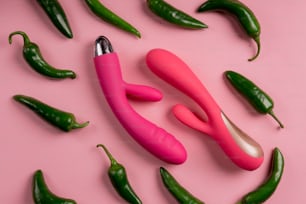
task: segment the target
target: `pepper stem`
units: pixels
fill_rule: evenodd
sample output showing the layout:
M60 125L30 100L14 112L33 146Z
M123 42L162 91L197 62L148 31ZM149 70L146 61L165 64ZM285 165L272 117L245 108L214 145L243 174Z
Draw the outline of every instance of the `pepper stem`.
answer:
M85 122L80 124L81 123L73 123L71 127L72 129L76 129L86 127L89 123L89 121Z
M259 36L257 36L253 38L255 41L257 45L257 52L252 58L248 59L248 61L252 61L256 59L259 55L261 49L261 45Z
M104 148L103 149L107 155L111 163L111 165L114 165L118 164L118 163L112 155L108 150L103 144L99 144L95 147L99 148L98 147Z
M267 113L272 116L278 123L281 128L284 128L284 126L281 122L275 115L273 111L272 110L269 112Z
M31 42L28 36L25 32L19 31L18 31L11 33L9 36L9 44L13 43L12 42L12 37L17 34L22 36L24 41L24 45L26 45L30 43L31 43Z

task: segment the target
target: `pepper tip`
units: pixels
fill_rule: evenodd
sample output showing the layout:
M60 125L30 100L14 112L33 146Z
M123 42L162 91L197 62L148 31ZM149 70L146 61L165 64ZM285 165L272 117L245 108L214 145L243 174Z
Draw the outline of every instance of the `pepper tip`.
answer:
M137 32L136 35L139 39L142 37L140 32Z
M80 124L78 123L74 123L71 128L72 129L84 128L84 127L88 126L89 122L90 121L86 121L86 122Z
M66 38L73 39L74 35L73 37L73 33L71 33L65 36L68 37Z
M279 125L280 128L284 128L284 126L281 121L277 118L272 110L268 113L268 114L272 116L272 118L276 120Z
M71 80L72 79L75 79L77 76L75 72L72 72L70 75Z
M255 40L257 47L257 51L255 55L251 58L248 59L248 61L252 61L256 59L259 55L260 54L261 46L259 36L256 36L252 38Z
M19 97L19 95L14 95L12 98L15 100L17 100Z
M159 170L161 174L165 172L167 170L163 167L159 167Z
M104 145L102 144L97 144L96 146L97 148L102 147L102 149Z
M9 44L12 44L12 39L10 35L8 39Z
M207 28L208 28L208 25L204 24L206 23L201 23L201 27L202 29Z

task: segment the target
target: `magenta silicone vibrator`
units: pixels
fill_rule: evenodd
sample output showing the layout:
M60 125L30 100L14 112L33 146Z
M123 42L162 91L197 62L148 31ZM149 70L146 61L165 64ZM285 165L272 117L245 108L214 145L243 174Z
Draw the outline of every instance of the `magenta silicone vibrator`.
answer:
M157 90L147 86L129 84L123 81L118 56L113 50L111 43L105 36L99 36L95 43L95 53L94 62L98 78L105 97L111 109L121 124L134 140L137 142L148 151L160 159L166 162L176 164L180 164L185 161L187 156L186 151L182 144L172 135L141 116L132 108L128 101L127 96L131 96L138 99L148 101L156 101L161 100L162 94Z

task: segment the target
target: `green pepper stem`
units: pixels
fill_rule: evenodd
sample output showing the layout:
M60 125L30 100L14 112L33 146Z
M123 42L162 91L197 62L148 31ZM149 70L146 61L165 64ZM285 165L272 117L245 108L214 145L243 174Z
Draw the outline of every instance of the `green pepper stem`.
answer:
M98 147L104 148L103 149L107 155L111 163L111 165L117 165L118 163L112 155L108 150L103 144L99 144L95 147L99 148Z
M17 34L22 36L24 41L24 45L26 45L30 43L31 43L31 42L28 36L25 32L20 31L16 31L12 33L9 35L9 44L13 43L12 42L12 37Z
M256 59L259 55L261 49L261 45L259 36L257 36L253 38L255 41L257 45L257 52L252 58L248 59L248 61L252 61Z
M86 127L89 123L89 121L85 122L80 124L81 123L73 123L71 127L73 129L81 128Z
M272 110L269 112L267 113L272 116L278 123L281 128L284 128L284 126L281 122L275 115L273 111Z

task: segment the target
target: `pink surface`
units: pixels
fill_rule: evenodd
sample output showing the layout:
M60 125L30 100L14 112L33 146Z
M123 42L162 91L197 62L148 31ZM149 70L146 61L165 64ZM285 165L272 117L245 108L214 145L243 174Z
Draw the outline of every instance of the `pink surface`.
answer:
M301 0L288 1L244 1L256 14L262 26L262 50L260 56L253 62L246 61L256 50L254 42L248 38L233 19L216 13L198 14L194 11L203 1L167 1L206 23L210 28L199 31L186 30L170 25L151 14L145 6L145 1L130 1L126 3L108 0L103 3L138 28L143 37L139 39L101 21L93 15L82 1L61 1L69 19L75 38L70 40L63 37L52 25L35 1L5 1L1 6L0 58L1 66L1 116L0 169L0 201L12 204L33 203L31 196L31 180L35 169L43 169L48 184L52 191L62 196L74 198L79 204L92 203L125 203L112 188L107 176L109 162L104 153L94 147L99 143L105 144L117 159L126 167L131 184L145 204L176 203L162 185L158 170L160 166L166 167L182 185L199 198L209 204L224 204L235 203L240 197L260 184L267 175L272 151L276 145L284 154L286 165L282 181L274 194L266 203L270 204L295 203L305 203L306 163L304 158L305 150L305 127L304 114L306 109L305 74L306 28L303 24L305 3ZM263 164L256 170L251 172L239 169L230 161L210 138L183 125L175 119L170 110L175 103L182 103L191 107L196 105L182 94L152 74L144 62L146 53L153 48L164 48L180 56L193 70L209 91L226 114L241 128L255 138L262 146L266 156ZM143 116L175 135L185 145L188 155L187 161L181 165L169 165L157 159L145 151L131 139L120 125L108 106L100 89L93 63L93 43L98 35L105 35L110 39L122 65L123 78L128 82L152 86L162 91L165 97L159 102L132 102L133 107ZM269 93L275 102L274 112L286 126L280 130L272 117L257 114L232 91L222 76L223 72L229 69L235 70L251 79ZM47 124L12 99L14 94L23 94L35 97L52 105L75 114L79 121L91 121L88 127L68 133L64 133ZM45 78L31 70L23 59L21 53L22 39L17 37L13 39L13 44L9 46L7 38L10 33L17 30L23 30L39 45L44 56L53 66L73 69L78 75L77 79L71 80L56 81Z

